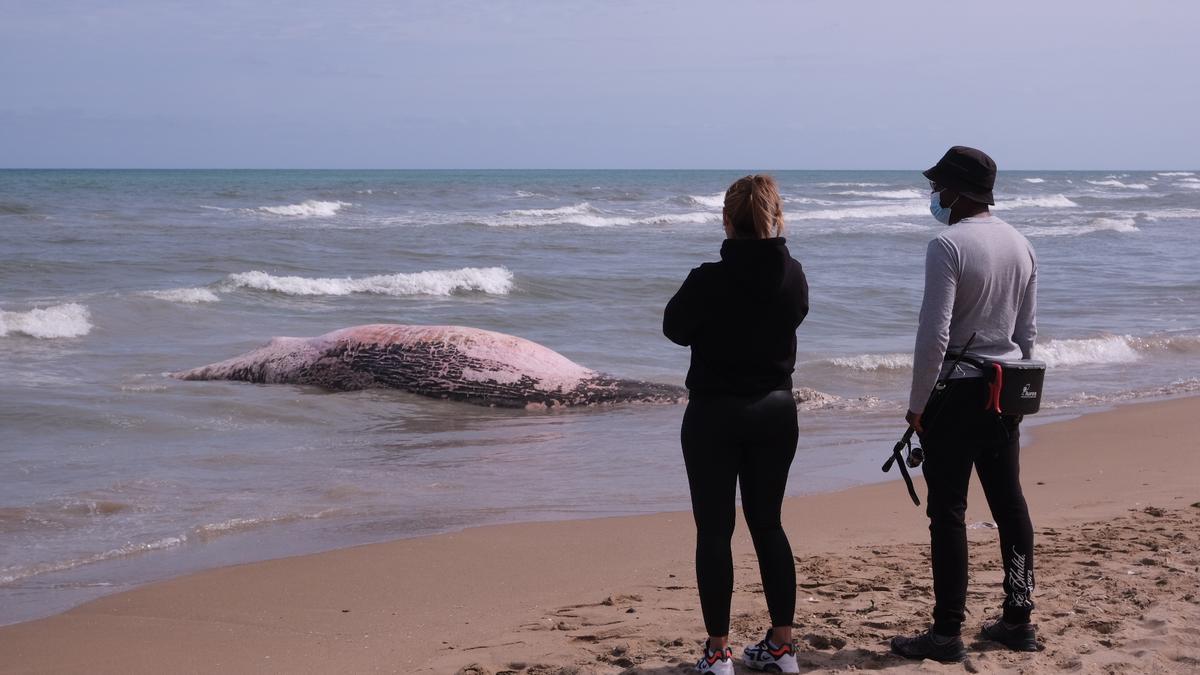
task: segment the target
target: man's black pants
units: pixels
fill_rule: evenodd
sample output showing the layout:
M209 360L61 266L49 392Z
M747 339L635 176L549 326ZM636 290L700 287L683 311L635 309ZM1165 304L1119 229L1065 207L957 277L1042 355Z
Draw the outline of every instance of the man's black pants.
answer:
M999 532L1004 572L1003 620L1013 623L1027 623L1034 605L1033 528L1019 480L1019 417L1000 417L984 409L988 384L981 378L952 380L942 398L923 413L921 441L925 452L923 473L928 487L927 514L930 519L932 569L935 600L933 631L943 635L959 635L964 618L968 575L968 551L965 521L969 480L974 465Z

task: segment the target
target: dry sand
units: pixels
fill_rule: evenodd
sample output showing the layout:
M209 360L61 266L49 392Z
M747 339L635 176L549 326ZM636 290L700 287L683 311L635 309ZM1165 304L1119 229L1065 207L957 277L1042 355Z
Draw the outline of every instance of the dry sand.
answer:
M634 517L500 526L207 571L100 599L47 619L0 628L0 672L161 673L200 672L281 672L522 673L685 673L703 633L690 557L694 541L690 513ZM799 582L796 623L802 669L976 672L1200 672L1200 397L1135 405L1036 428L1023 451L1023 479L1037 529L1037 611L1044 652L1020 655L968 639L969 659L961 665L908 662L887 654L887 638L925 628L931 606L926 521L895 482L788 500L783 517L796 554ZM998 543L977 484L972 486L972 574L965 636L997 613L1001 597ZM732 639L737 646L760 639L768 621L748 536L741 525L735 537L736 579ZM804 481L803 466L795 466L792 481Z

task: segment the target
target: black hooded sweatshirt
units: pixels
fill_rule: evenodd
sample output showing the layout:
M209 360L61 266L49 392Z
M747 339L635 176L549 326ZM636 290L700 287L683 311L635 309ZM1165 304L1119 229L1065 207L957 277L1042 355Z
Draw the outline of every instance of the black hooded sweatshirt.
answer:
M808 286L801 264L790 256L783 237L767 239L727 239L721 246L721 262L703 264L691 271L679 290L665 307L663 333L673 342L692 349L686 387L694 394L750 394L791 389L796 350L796 329L808 313Z

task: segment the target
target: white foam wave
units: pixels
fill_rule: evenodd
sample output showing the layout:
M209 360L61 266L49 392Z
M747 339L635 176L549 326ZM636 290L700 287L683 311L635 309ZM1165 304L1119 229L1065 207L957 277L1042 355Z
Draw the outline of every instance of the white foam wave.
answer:
M809 204L825 206L830 206L838 204L840 202L799 196L781 195L781 201L786 204Z
M1127 184L1115 179L1108 179L1099 181L1087 180L1086 182L1093 185L1107 187L1115 187L1129 189L1145 190L1149 189L1149 185L1142 183L1133 183Z
M1079 205L1060 193L1055 195L1035 197L1020 197L1013 199L1000 201L993 208L997 210L1001 210L1019 208L1067 208L1076 207Z
M426 295L448 296L459 291L478 291L495 295L507 295L512 289L513 273L502 267L464 268L454 270L438 270L404 274L379 275L362 278L310 278L295 276L276 276L260 271L230 274L222 284L223 288L231 289L240 288L269 291L298 296L340 296L361 293L395 296Z
M929 194L913 189L902 189L900 190L890 190L874 191L852 190L840 191L833 194L849 196L856 196L886 199L929 199Z
M193 304L218 302L219 298L216 293L206 288L178 288L162 290L146 291L141 294L143 295L166 301Z
M913 358L912 354L891 353L893 354L869 354L846 357L831 358L828 362L835 366L860 371L896 370L911 369L913 364Z
M885 187L887 184L872 182L826 182L817 184L815 185L822 187Z
M1088 407L1149 398L1173 397L1200 392L1200 378L1181 379L1164 386L1130 390L1107 394L1090 394L1083 392L1062 400L1043 402L1042 407L1050 409Z
M1133 363L1142 358L1135 346L1137 339L1130 336L1107 336L1098 338L1070 339L1054 339L1037 345L1034 350L1034 357L1046 362L1048 367L1061 367L1085 365Z
M724 206L725 193L718 193L713 195L688 195L689 199L696 204L707 208L722 209Z
M810 411L822 410L861 411L875 409L883 403L880 399L874 396L867 396L856 398L845 398L806 387L796 387L792 393L798 409Z
M1031 178L1024 178L1023 180L1026 182L1036 184L1044 183L1046 179L1035 177Z
M1182 171L1174 171L1172 172L1160 172L1156 175L1163 176L1171 177L1188 176L1194 176L1196 172Z
M298 204L292 204L273 206L259 206L258 211L280 216L299 217L330 217L336 215L340 209L351 204L340 201L329 201L307 200Z
M1108 231L1122 233L1132 233L1140 231L1133 218L1097 218L1089 223L1082 225L1048 226L1041 226L1022 228L1022 233L1029 237L1078 236L1099 232Z
M141 553L178 547L187 541L186 535L168 537L143 543L131 543L119 548L72 560L42 563L24 567L11 567L0 570L0 586L12 583L19 580L43 574L68 570L78 567L120 558L129 557Z
M657 214L646 216L622 215L605 215L586 202L573 205L549 209L521 209L506 211L498 216L481 219L482 224L497 227L531 227L557 225L578 225L597 228L642 225L694 224L718 221L720 215L709 211L697 212Z
M1193 179L1183 179L1172 184L1175 186L1190 189L1200 189L1200 179L1191 178Z
M796 211L785 215L785 220L832 220L897 218L912 216L928 215L928 205L924 202L914 202L889 205L848 207L839 209L823 209L804 211Z
M41 339L72 338L87 335L93 327L90 321L90 313L86 306L75 303L69 303L43 308L37 308L24 312L14 312L0 311L0 338L12 334L18 334Z
M1053 339L1037 343L1034 352L1034 358L1045 361L1048 367L1063 367L1131 363L1141 360L1144 353L1168 350L1183 354L1200 353L1200 335L1163 335L1144 337L1111 335L1091 338ZM885 353L881 354L863 354L829 359L825 362L836 367L865 372L910 370L914 361L910 353Z
M518 209L505 212L505 214L511 216L541 218L553 218L557 217L593 213L594 211L589 202L583 202L575 205L544 209Z
M1162 219L1191 219L1200 218L1200 209L1176 208L1178 209L1165 209L1143 212L1141 214L1146 220L1155 221Z
M192 529L190 535L202 541L207 541L224 535L240 533L268 526L283 524L305 520L321 519L335 513L336 509L327 509L319 512L307 514L287 514L258 517L235 517L220 522L201 525Z

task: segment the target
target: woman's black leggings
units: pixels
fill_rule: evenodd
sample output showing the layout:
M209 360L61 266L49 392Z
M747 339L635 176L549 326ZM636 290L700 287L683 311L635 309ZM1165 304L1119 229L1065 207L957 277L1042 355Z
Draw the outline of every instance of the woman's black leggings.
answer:
M745 396L692 396L684 414L681 437L697 532L696 561L697 582L706 629L710 636L723 636L729 633L730 607L733 584L731 540L735 524L735 490L740 479L744 515L756 550L764 590L773 626L791 626L794 614L796 591L795 565L788 540L781 526L780 513L789 469L795 453L798 435L796 406L790 390Z

